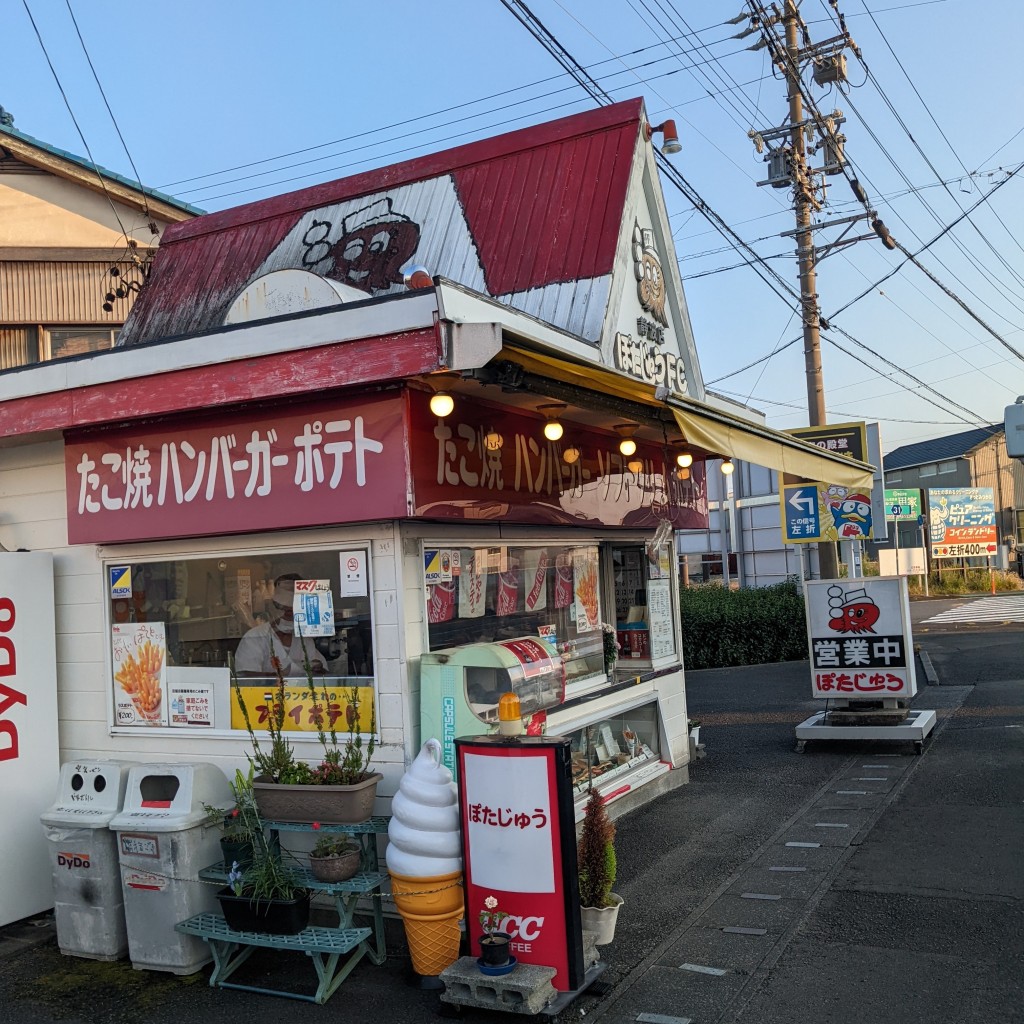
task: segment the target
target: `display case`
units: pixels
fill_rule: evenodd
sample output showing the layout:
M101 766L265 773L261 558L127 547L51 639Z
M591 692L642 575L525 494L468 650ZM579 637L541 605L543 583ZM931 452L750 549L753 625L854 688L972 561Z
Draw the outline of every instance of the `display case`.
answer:
M669 765L661 759L657 702L651 702L608 716L569 733L572 755L572 782L578 811L585 803L591 786L598 788L607 801L623 795L641 783L669 770Z
M566 674L562 657L545 640L527 636L491 643L479 643L423 654L421 661L421 737L435 737L441 742L445 767L456 771L454 737L484 732L498 723L498 704L502 695L511 691L519 698L521 715L525 719L559 705L564 701Z

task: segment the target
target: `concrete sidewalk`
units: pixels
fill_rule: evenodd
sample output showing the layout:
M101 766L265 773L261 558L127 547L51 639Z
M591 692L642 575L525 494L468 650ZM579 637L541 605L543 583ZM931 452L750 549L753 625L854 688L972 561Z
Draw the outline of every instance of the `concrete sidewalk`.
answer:
M618 826L619 892L625 899L615 943L602 949L608 965L601 994L588 993L562 1013L562 1020L735 1022L773 1024L803 1021L861 1024L941 1019L987 1022L1021 1020L1020 980L1024 975L1024 815L1024 685L1019 660L1024 632L929 637L926 645L941 686L921 686L915 705L939 710L939 725L919 758L909 745L811 743L804 754L795 754L793 727L819 707L811 698L807 663L687 673L691 717L700 718L709 756L691 766L691 783L620 820ZM208 970L187 979L61 957L52 939L0 960L5 1021L15 1024L126 1022L144 1016L148 1024L173 1024L203 1018L229 1023L306 1021L325 1012L346 1020L386 1013L390 1024L424 1021L439 1011L438 997L410 985L407 954L397 931L384 967L362 963L325 1007L206 986ZM302 985L313 969L305 958L269 954L251 964L279 984L282 974ZM466 1011L466 1021L510 1019Z

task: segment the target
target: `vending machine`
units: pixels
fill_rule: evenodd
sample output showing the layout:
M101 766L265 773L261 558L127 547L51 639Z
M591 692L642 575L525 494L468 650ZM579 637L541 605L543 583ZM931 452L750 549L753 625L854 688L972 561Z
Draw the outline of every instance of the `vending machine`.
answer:
M484 726L497 727L500 697L513 692L519 700L521 717L527 721L564 702L565 670L561 657L547 642L533 635L496 642L472 644L424 654L421 659L421 735L422 739L436 738L441 742L444 765L457 774L454 740L457 736L479 734Z

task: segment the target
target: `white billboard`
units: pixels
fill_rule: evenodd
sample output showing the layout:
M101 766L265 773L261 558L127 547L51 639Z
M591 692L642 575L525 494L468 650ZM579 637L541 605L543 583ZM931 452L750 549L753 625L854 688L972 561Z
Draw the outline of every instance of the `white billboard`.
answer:
M0 927L53 907L51 866L40 816L54 801L59 773L53 561L49 552L0 552L0 823Z

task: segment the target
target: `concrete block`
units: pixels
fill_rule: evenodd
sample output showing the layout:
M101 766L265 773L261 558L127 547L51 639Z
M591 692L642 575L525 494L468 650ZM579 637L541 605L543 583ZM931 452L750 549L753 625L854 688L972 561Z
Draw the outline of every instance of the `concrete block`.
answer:
M483 975L474 957L462 957L439 974L446 990L440 996L442 1001L456 1005L532 1015L539 1013L559 995L551 983L556 973L554 968L519 963L509 974L501 976Z

